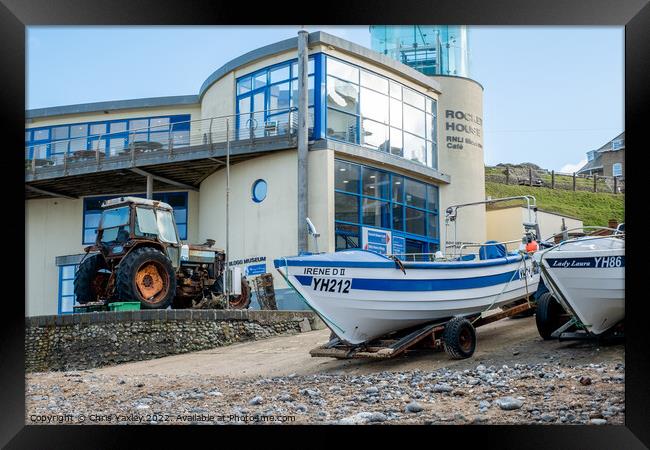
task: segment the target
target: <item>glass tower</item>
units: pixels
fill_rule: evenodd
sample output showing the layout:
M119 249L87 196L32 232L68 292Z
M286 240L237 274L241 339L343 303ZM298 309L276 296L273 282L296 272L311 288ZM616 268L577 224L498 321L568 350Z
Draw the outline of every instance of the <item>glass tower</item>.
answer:
M465 77L470 77L469 39L467 26L437 25L412 25L408 26L370 26L371 40L371 46L373 50L386 55L407 65L427 75L453 75Z

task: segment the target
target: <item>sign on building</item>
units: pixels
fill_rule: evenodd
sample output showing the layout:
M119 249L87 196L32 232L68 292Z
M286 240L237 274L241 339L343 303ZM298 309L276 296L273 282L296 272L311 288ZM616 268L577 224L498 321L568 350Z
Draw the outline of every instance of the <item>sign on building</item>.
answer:
M373 251L384 255L389 253L391 248L391 232L386 230L377 229L365 227L362 227L362 249Z
M392 241L392 254L397 255L404 255L406 251L405 248L405 238L401 236L393 236Z

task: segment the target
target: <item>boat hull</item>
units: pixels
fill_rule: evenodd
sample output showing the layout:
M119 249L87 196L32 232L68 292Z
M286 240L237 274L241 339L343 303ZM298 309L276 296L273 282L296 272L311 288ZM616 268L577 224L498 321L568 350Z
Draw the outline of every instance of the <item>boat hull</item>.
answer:
M568 245L550 249L541 255L542 275L544 282L568 313L577 318L589 332L595 335L602 334L623 320L625 315L625 255L624 242L616 238L611 238L611 242L606 241L589 244L587 240Z
M392 260L376 254L366 255L360 261L353 250L329 255L339 255L326 262L317 256L276 260L276 267L289 283L339 338L351 344L363 343L391 332L430 322L447 319L456 316L474 315L527 296L536 292L540 274L533 268L531 259L524 261L521 256L513 256L495 261L436 263L404 263L404 272Z

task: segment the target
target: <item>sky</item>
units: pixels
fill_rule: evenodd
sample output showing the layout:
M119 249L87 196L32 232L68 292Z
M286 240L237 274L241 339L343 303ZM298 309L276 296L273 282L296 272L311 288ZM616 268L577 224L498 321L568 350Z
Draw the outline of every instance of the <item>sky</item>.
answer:
M532 162L544 168L571 173L586 162L586 152L600 147L624 130L624 27L496 26L471 26L470 31L470 76L484 86L484 155L486 164ZM201 85L209 75L229 60L256 48L295 36L300 26L78 27L28 27L26 38L26 109L124 99L197 94ZM369 26L310 26L305 27L310 32L320 30L370 48Z

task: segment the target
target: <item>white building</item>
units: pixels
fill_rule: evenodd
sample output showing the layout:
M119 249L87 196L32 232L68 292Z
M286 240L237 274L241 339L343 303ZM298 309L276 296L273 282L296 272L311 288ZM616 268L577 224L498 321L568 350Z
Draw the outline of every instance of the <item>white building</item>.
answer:
M272 259L300 252L298 210L301 202L320 234L319 252L355 247L377 248L375 242L364 242L368 227L390 236L387 253L424 253L443 249L445 240L444 211L448 205L485 199L482 109L483 88L470 78L443 75L427 76L391 58L325 33L308 34L309 137L307 166L308 192L298 190L297 113L298 84L297 79L298 38L281 41L244 54L218 68L202 85L197 95L129 100L26 110L26 288L27 316L72 312L74 268L82 256L84 247L94 241L101 199L118 195L145 193L146 175L154 176L154 196L173 205L182 239L195 243L213 238L225 249L226 128L230 137L230 259L246 270L274 272ZM486 241L486 216L484 208L467 208L457 229L458 241ZM280 307L293 307L290 290L275 273L276 291ZM315 250L311 237L306 250Z

